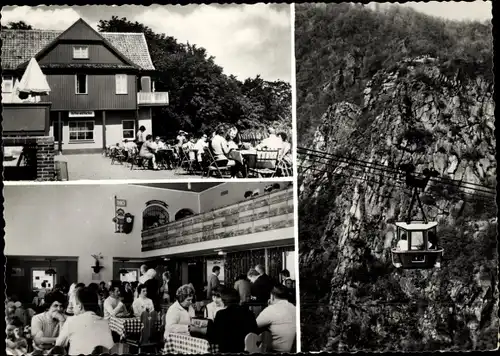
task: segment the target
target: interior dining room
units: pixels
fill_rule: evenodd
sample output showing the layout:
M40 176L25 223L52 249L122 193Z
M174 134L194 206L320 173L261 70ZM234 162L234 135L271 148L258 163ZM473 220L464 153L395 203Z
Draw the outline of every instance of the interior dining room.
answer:
M4 188L5 223L6 291L7 299L36 309L45 294L55 290L71 294L71 287L94 286L111 291L113 282L137 288L151 269L159 287L167 281L168 296L162 288L161 309L164 313L179 296L175 293L181 286L190 285L196 301L205 303L197 304L196 311L210 302L210 286L215 275L218 288L234 287L236 282L257 266L278 284L296 280L296 251L294 241L293 183L288 181L268 181L264 182L203 182L179 183L93 184L9 185ZM119 319L112 328L121 342L134 331Z

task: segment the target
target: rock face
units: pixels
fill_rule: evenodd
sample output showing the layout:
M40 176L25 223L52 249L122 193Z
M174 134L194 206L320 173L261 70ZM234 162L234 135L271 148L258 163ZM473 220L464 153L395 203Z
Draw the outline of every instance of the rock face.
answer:
M347 102L333 103L323 116L322 124L316 131L313 149L359 160L357 164L347 163L337 158L315 162L309 157L303 156L299 171L300 237L302 343L304 351L385 351L482 350L496 348L498 339L498 309L496 232L497 226L494 192L496 181L494 106L491 83L480 77L449 75L449 69L436 58L406 59L392 69L378 71L363 89L364 101L361 107ZM395 245L393 222L405 220L411 196L401 176L395 171L402 163L413 163L417 172L433 167L440 175L438 181L430 182L421 197L429 220L438 222L438 232L444 252L441 270L396 270L391 263L390 247ZM464 186L460 181L477 184ZM365 162L377 164L377 170ZM325 281L312 281L316 277Z

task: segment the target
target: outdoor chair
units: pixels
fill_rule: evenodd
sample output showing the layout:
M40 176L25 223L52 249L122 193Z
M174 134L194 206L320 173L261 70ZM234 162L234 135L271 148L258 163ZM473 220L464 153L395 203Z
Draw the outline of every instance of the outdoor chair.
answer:
M279 158L276 168L276 176L285 177L289 177L293 175L292 170L292 166L282 158L280 160Z
M224 177L223 172L228 174L231 167L228 159L222 160L216 160L210 148L205 148L204 152L204 156L203 156L207 163L206 166L206 177L210 177L212 172L216 172L222 178Z
M180 174L183 169L185 169L189 175L193 172L193 162L195 162L191 160L189 156L189 152L187 152L181 147L178 148L179 156L179 163L176 170L176 174Z
M139 153L136 151L130 155L130 162L131 164L130 168L132 171L134 166L138 167L142 169L147 169L149 161L139 156Z
M121 148L114 148L116 149L112 149L109 155L111 158L111 165L113 165L115 161L119 162L121 165L126 159L126 157L125 150Z
M257 150L257 156L254 164L248 166L249 173L256 176L260 178L265 177L273 177L276 175L279 164L279 154L280 150Z

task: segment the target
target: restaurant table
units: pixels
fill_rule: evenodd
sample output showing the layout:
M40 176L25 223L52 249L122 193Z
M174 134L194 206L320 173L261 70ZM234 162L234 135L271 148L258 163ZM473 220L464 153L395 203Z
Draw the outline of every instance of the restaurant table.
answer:
M189 335L173 333L169 333L165 335L165 346L162 354L174 354L178 353L183 354L199 354L218 353L218 346L211 344L205 339L193 337Z
M111 317L109 320L109 325L112 332L116 332L123 340L127 335L132 334L138 334L141 332L142 324L140 318L133 317L125 318L121 318ZM160 329L162 322L160 313L157 320L157 328Z

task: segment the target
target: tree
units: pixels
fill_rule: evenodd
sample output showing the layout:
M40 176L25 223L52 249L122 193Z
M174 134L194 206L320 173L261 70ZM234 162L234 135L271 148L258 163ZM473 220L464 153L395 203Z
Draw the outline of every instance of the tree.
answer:
M241 130L257 130L276 122L287 121L291 132L291 85L280 81L268 82L258 77L240 82L236 77L224 75L223 68L215 64L215 58L207 53L206 49L189 43L182 44L172 37L156 33L150 28L140 23L114 16L109 20L101 20L98 25L99 32L140 32L144 33L156 71L155 76L156 91L169 91L170 105L155 112L155 118L162 118L153 122L154 134L168 135L180 129L196 133L211 131L220 123L234 125Z
M27 24L23 21L19 21L15 22L9 22L7 27L2 25L2 29L6 29L23 30L33 30L33 28L31 25Z

